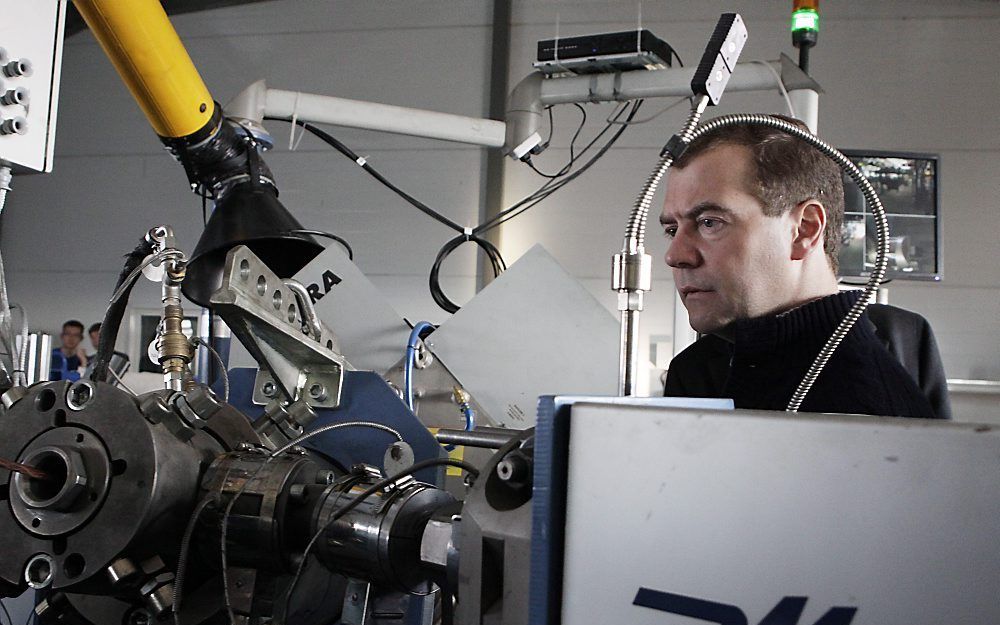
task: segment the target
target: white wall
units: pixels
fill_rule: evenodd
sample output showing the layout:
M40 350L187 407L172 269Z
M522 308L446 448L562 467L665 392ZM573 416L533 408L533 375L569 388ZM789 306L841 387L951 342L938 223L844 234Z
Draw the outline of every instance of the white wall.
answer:
M1000 4L976 0L884 0L880 2L824 2L819 46L813 51L811 73L826 88L820 104L820 134L839 146L941 153L945 279L941 284L893 282L890 301L926 315L937 331L949 377L1000 378L1000 266L994 259L1000 227L997 181L1000 177L1000 121L993 111L1000 89L995 70L995 39L1000 33ZM25 303L38 325L54 330L64 318L100 319L123 254L150 225L171 222L189 251L198 238L201 203L188 192L181 167L169 159L88 32L66 42L55 173L18 179L4 215L2 242L13 300ZM372 3L322 0L284 0L176 17L174 22L215 97L223 103L251 81L264 77L270 85L476 116L486 114L491 4L485 1L395 0ZM305 226L333 230L352 241L359 265L407 317L443 320L427 293L426 278L435 253L451 233L405 204L337 154L307 136L294 154L286 150L288 125L271 122L278 147L267 157L285 202ZM610 255L619 248L628 211L660 148L686 115L680 107L625 133L617 146L585 176L504 228L501 247L509 263L539 240L612 310L615 298L608 288ZM399 185L460 223L475 224L480 213L484 155L478 148L337 128L334 133ZM780 51L795 56L788 31L789 1L724 2L643 2L643 24L672 44L689 64L696 63L720 11L740 10L751 35L743 58L776 59ZM635 27L637 2L524 0L514 3L510 78L512 85L529 71L537 40L553 36L557 19L562 37ZM644 335L671 335L672 287L667 269L658 263L649 312L643 316ZM535 160L540 168L554 172L566 161L568 139L579 118L573 106L558 107L552 148ZM475 282L475 254L463 248L446 263L446 289L457 301L472 295ZM715 113L784 110L783 100L775 93L728 95ZM543 182L521 164L508 163L504 203L512 203ZM613 106L590 105L583 143L600 128ZM135 306L155 307L154 287L136 294ZM660 259L665 244L654 230L647 243ZM647 102L639 117L652 114L667 103Z

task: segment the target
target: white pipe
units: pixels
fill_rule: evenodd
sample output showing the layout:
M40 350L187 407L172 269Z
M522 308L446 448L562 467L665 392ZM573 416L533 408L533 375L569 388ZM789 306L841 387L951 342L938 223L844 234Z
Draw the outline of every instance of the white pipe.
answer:
M518 158L542 141L538 131L545 106L563 103L621 101L641 98L690 96L694 67L662 70L637 70L619 73L553 77L544 79L537 71L530 74L515 87L509 100L506 123L498 121L307 93L267 88L263 80L251 84L224 107L227 115L260 123L265 116L389 132L505 149L506 153ZM768 62L769 68L757 61L738 64L725 92L767 91L776 87L775 76L781 69L781 61ZM819 94L807 88L788 92L796 112L815 134Z
M389 132L406 135L445 140L496 148L503 147L505 140L506 124L495 120L483 119L342 98L267 88L263 116L285 119L295 118L303 121Z
M809 89L796 89L788 91L788 95L796 114L797 118L806 124L812 134L817 134L818 122L818 113L819 95L815 90Z
M692 95L691 82L696 68L678 68L662 70L640 70L611 74L594 74L553 78L542 81L540 98L543 105L579 102L621 101L641 98L662 97L686 97ZM726 88L726 93L769 90L776 88L774 73L758 62L739 63ZM780 61L772 61L770 65L780 72Z

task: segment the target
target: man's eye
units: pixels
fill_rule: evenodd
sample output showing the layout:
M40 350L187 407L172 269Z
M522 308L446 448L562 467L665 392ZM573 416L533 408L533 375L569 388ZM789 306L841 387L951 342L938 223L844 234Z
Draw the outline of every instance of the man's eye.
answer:
M672 238L676 235L677 227L675 226L668 226L664 228L664 236L667 238Z
M702 218L698 221L700 225L706 228L711 229L715 228L721 225L721 221L717 219L713 218Z

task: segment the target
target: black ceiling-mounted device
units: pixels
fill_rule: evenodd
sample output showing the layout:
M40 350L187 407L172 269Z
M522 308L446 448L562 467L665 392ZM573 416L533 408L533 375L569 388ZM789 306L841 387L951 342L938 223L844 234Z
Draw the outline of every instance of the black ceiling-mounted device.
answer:
M670 45L647 30L643 29L538 41L537 47L537 60L532 66L545 74L567 73L584 74L634 70L639 69L663 69L671 67L671 57L675 55Z

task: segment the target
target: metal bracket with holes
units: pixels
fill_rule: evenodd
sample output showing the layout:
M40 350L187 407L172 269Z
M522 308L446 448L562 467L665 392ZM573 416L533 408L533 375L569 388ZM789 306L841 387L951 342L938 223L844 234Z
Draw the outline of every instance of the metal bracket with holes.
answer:
M221 286L210 298L211 304L262 368L257 386L261 391L268 382L273 392L269 399L282 396L289 401L303 400L315 408L334 408L339 405L344 368L351 368L345 358L334 349L337 343L332 331L320 321L319 336L304 321L305 317L294 292L247 247L242 245L231 249L227 255Z

